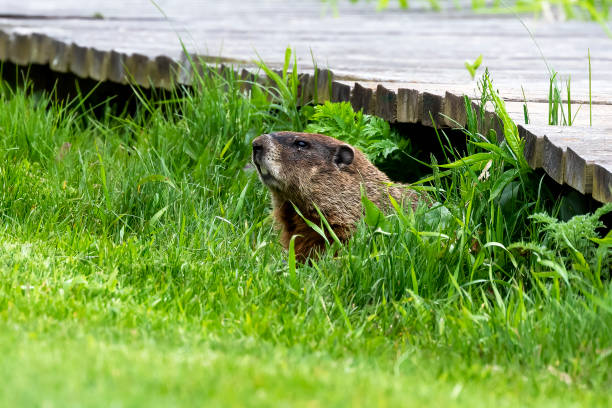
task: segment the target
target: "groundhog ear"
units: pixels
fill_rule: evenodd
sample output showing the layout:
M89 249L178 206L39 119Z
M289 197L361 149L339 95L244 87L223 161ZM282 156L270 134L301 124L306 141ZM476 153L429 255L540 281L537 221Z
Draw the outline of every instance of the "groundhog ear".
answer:
M353 161L354 157L354 152L353 148L347 145L338 146L334 155L334 163L339 167L350 165Z

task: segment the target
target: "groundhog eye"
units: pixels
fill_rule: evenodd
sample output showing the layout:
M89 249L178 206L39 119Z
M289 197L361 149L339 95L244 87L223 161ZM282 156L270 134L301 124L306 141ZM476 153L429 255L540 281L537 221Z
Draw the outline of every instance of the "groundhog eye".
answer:
M301 148L304 148L308 146L308 143L304 141L300 140L299 140L295 142L295 145Z

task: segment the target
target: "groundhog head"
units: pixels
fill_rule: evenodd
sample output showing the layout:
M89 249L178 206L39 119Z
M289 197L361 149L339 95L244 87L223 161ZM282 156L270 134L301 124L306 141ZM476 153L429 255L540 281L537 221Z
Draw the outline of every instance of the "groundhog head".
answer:
M275 193L283 194L289 198L301 202L301 198L307 197L311 199L315 198L321 194L331 180L336 180L331 183L336 189L343 180L343 172L347 175L355 173L355 158L363 154L351 146L336 139L324 135L292 132L278 132L259 136L253 142L253 153L252 160L257 169L261 181Z

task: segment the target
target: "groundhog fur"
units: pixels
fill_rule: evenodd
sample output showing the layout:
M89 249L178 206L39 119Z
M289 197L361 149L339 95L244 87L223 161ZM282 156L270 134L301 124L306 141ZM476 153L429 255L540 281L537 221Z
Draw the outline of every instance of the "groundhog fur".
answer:
M281 230L281 244L287 249L292 236L299 235L294 241L296 257L302 261L325 247L325 240L315 231L309 227L295 210L293 204L297 207L305 218L319 225L321 220L316 210L315 205L325 217L333 230L341 241L348 240L363 212L361 198L361 185L363 185L368 198L384 210L390 207L389 194L399 203L416 207L419 196L416 192L400 185L393 185L385 174L375 167L359 149L334 138L323 135L293 132L278 132L259 136L252 143L253 148L252 159L261 180L269 189L272 197L273 215Z

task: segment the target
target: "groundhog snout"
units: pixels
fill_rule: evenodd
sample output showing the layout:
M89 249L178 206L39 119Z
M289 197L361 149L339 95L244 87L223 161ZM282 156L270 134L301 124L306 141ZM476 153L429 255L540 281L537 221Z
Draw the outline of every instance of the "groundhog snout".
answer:
M253 161L257 163L261 163L262 158L265 153L265 136L267 135L262 135L253 140L252 145L252 153Z

